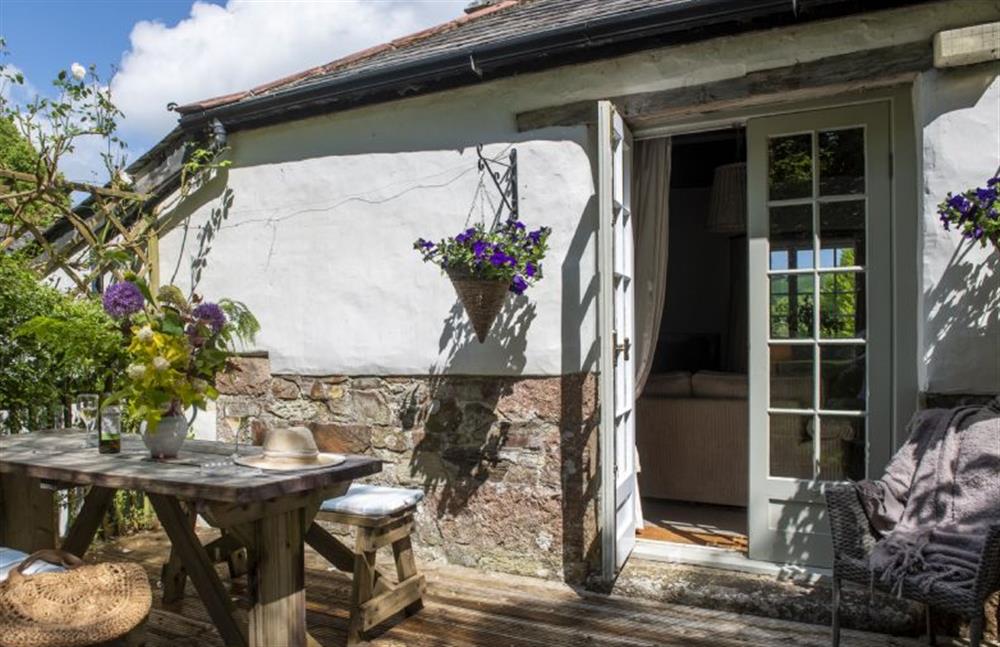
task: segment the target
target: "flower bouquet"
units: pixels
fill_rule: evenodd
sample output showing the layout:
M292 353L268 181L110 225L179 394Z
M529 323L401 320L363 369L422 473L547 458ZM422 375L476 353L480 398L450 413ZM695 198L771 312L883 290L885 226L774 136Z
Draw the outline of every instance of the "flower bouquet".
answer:
M469 316L478 339L483 343L509 291L521 295L532 285L542 278L542 261L548 249L547 242L551 230L545 226L529 232L523 222L512 218L488 231L482 224L469 228L458 234L435 243L421 238L413 246L422 256L424 261L438 265L448 274Z
M956 226L968 240L978 241L984 248L988 240L1000 251L1000 204L997 199L1000 188L1000 171L987 181L985 188L976 188L957 194L949 193L946 199L938 205L938 214L945 230L950 230L952 225Z
M145 282L134 276L112 285L102 295L105 312L121 323L129 361L122 389L112 396L112 400L125 400L131 417L141 421L147 446L155 457L174 457L186 435L187 423L182 413L189 408L205 410L208 401L218 397L215 382L216 376L225 366L237 341L251 342L259 329L259 323L242 303L226 300L217 303L205 302L196 294L187 299L178 287L170 285L160 288L154 298Z

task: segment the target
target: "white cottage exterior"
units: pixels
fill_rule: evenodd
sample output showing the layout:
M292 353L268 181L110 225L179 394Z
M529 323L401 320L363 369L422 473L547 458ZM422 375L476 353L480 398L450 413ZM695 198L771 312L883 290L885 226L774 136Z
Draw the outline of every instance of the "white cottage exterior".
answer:
M683 8L670 32L615 50L525 65L526 73L492 75L471 44L468 76L441 89L424 80L361 103L297 99L278 112L283 97L326 75L347 74L355 60L250 93L180 108L183 127L138 164L152 185L179 157L177 142L222 127L231 164L179 203L163 216L176 224L159 242L160 280L244 301L261 320L262 332L241 373L222 386L227 398L254 398L265 402L265 422L307 423L329 447L374 453L387 461L383 479L427 488L418 536L423 553L482 568L578 581L595 573L612 579L635 544L634 368L611 336L634 320L635 297L617 286L634 271L627 228L630 142L736 128L747 163L748 392L744 395L747 516L750 561L824 565L826 533L817 496L824 481L823 440L807 441L817 467L807 476L769 472L770 419L781 414L820 424L839 415L862 420L862 469L877 472L901 438L911 414L928 401L1000 392L1000 256L941 229L935 207L945 194L979 184L1000 165L1000 87L997 45L1000 1L956 0L903 3L858 13L850 3L762 3L716 34L705 24L681 36L677 24L740 9L731 2L607 2L600 17L625 22L633 12ZM819 391L824 359L814 363L817 401L781 405L768 395L775 346L809 346L810 357L825 357L827 339L776 339L768 324L768 285L791 270L769 264L769 209L807 204L818 213L825 202L821 191L780 205L766 195L769 140L804 132L815 139L843 127L864 129L866 247L867 319L852 337L867 359L861 409L830 412ZM491 215L496 196L476 166L479 143L487 157L502 159L516 148L519 216L530 225L552 227L544 280L506 308L486 343L476 343L449 281L411 249L416 237L439 239ZM517 36L504 30L545 31L531 12L546 4L569 16L559 29L582 25L595 9L582 0L536 0L495 4L446 29L393 45L419 62L423 46L493 24L494 36L476 36L480 47ZM933 58L935 36L971 26L988 35L958 66ZM826 269L796 271L821 285ZM643 471L658 469L641 455Z

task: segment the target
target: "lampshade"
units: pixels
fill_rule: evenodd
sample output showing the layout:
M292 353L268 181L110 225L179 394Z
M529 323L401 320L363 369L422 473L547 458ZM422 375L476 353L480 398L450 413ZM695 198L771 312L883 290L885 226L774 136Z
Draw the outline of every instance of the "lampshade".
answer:
M744 161L719 166L715 169L706 228L713 233L731 235L745 234L747 206L746 165Z

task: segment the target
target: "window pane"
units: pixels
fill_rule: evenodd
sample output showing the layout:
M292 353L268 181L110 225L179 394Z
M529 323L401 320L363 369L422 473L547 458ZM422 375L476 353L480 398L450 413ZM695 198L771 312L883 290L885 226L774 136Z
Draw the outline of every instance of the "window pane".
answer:
M819 190L820 195L843 195L865 193L865 165L864 132L863 128L842 129L819 132L818 141L820 165Z
M843 202L822 203L819 207L820 245L820 267L830 267L861 266L865 264L865 218L866 202L862 200L852 200Z
M769 439L770 475L774 477L784 477L806 479L813 479L813 447L811 431L813 417L809 416L790 414L769 414Z
M832 481L857 480L865 478L866 443L865 432L865 418L821 416L820 422L821 432L820 461L820 479Z
M836 345L820 347L821 366L821 401L820 408L828 410L865 411L866 385L866 372L865 345Z
M771 250L771 270L810 268L813 267L813 243L812 206L807 204L771 208L769 220L769 239Z
M813 317L813 275L774 276L770 277L770 307L771 337L776 339L791 338L811 338Z
M820 278L820 336L827 339L858 338L865 338L865 298L864 293L865 277L863 272L839 272L837 273L821 273Z
M770 138L769 143L769 199L776 200L812 197L812 153L811 134L798 135Z
M781 344L771 344L770 349L770 406L774 408L813 409L814 360L813 346Z

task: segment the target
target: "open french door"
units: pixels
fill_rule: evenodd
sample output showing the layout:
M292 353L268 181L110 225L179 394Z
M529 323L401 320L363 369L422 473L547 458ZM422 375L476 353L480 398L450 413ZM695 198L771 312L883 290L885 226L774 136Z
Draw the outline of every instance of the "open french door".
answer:
M750 389L750 470L749 549L751 558L778 562L829 565L832 552L822 493L828 483L863 478L886 465L891 447L891 285L889 104L881 102L752 119L748 123L748 197Z
M635 397L634 360L631 345L634 338L633 249L631 202L632 136L622 118L609 101L600 101L598 105L598 188L599 210L598 243L600 287L599 316L600 335L601 465L602 573L606 581L612 580L623 565L634 548L637 517L634 401Z

